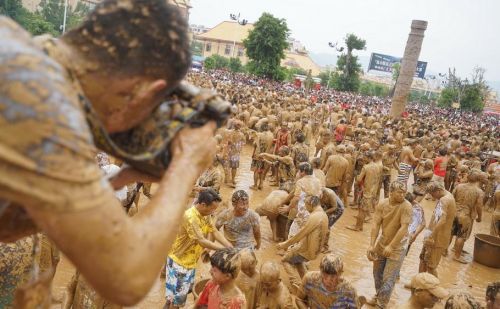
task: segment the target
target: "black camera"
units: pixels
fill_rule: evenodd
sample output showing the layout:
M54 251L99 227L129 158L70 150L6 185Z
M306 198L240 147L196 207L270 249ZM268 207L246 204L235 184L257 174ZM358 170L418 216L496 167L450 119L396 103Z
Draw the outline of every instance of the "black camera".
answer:
M115 134L108 134L89 106L87 110L87 118L94 136L95 143L98 148L119 159L138 170L157 177L161 177L171 161L170 144L177 133L186 126L199 127L211 121L216 121L218 128L224 125L234 110L232 105L212 90L199 88L186 82L182 82L179 86L167 96L164 102L159 105L148 119L133 129Z

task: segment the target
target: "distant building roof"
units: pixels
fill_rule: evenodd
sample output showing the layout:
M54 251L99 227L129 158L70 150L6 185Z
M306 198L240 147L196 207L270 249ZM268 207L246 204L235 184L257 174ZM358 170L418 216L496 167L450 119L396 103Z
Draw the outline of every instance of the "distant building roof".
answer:
M299 67L307 71L311 70L312 76L317 76L321 71L321 67L314 62L306 53L302 53L288 52L288 50L285 54L285 59L282 60L282 65L289 67Z
M249 31L254 28L253 24L248 23L243 26L236 22L230 21L223 21L205 33L201 34L196 37L199 39L204 39L234 42L241 44L248 35Z
M232 42L234 41L240 44L246 39L250 31L254 28L253 24L249 23L243 26L233 21L223 21L208 31L195 37L200 40L206 39L207 40L212 40ZM322 68L313 61L306 52L300 53L288 51L285 51L285 58L282 62L282 65L289 67L299 67L307 71L311 70L313 76L318 75Z

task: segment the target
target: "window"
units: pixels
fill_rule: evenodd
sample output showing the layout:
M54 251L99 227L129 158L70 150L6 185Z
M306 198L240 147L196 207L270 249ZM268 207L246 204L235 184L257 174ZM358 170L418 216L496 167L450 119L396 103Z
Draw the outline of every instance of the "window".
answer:
M244 49L243 47L239 47L238 52L238 57L240 57L244 56Z
M205 50L207 51L205 52L210 52L211 50L211 43L207 42L206 45Z
M230 55L231 53L231 44L226 44L224 53L226 54L224 55Z

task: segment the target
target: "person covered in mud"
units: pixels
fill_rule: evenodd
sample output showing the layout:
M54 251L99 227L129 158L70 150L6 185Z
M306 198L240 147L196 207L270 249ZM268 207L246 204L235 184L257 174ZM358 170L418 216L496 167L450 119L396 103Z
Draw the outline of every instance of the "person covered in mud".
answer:
M356 180L356 181L362 189L359 208L358 209L358 214L356 217L356 222L354 226L347 226L348 229L355 231L362 231L365 219L374 208L378 190L382 179L383 166L378 164L374 161L375 157L375 153L371 151L365 155L371 160L368 164L364 165Z
M261 309L295 309L293 298L288 289L281 280L279 268L278 264L271 262L266 262L262 264L260 271L260 277L258 294L258 302L256 308Z
M246 301L245 296L241 290L237 287L236 282L241 267L240 254L234 249L222 249L214 252L210 258L211 268L210 272L212 279L208 281L198 299L196 300L194 308L198 309L202 308L219 309L223 309L227 308L234 309L246 309Z
M263 123L260 128L260 132L258 133L254 142L254 149L252 157L252 164L251 168L254 173L254 183L251 188L255 190L262 190L266 172L267 172L266 164L264 160L261 155L265 153L270 154L272 150L273 134L269 131L269 127L267 123Z
M326 176L324 172L320 168L321 163L320 158L314 158L311 160L311 164L313 168L313 175L319 180L322 187L325 187L326 185Z
M212 189L218 193L219 193L221 185L224 181L224 172L219 168L221 163L218 157L214 155L212 165L208 168L199 176L193 189L194 195L195 197L200 191L208 189Z
M409 286L411 290L411 296L408 301L404 304L397 307L397 309L420 309L433 308L435 304L449 296L448 295L448 291L441 286L438 278L431 274L424 272L425 273L420 273L413 277Z
M449 297L446 301L444 307L444 309L481 309L482 307L480 303L470 294L465 292L459 292L461 293L454 294Z
M419 234L425 229L426 225L424 210L422 206L418 202L414 194L408 191L405 196L406 200L411 203L412 207L412 218L410 223L408 227L407 245L406 254L407 256L412 244L415 242L415 241Z
M0 80L2 85L0 107L0 145L3 150L0 155L0 202L6 210L2 212L2 223L0 227L1 241L14 241L36 232L38 228L44 231L79 270L100 295L119 305L133 305L147 294L164 262L164 256L174 241L189 193L196 178L210 163L215 146L212 138L216 124L212 122L198 129L183 129L176 136L170 148L171 162L161 180L144 175L130 168L125 169L110 182L106 180L94 160L95 149L92 133L86 120L87 112L95 118L109 134L127 131L143 122L184 77L189 67L190 56L186 22L176 8L161 0L106 0L101 2L82 24L67 32L57 40L46 37L34 39L18 25L6 17L0 17ZM131 182L159 180L159 189L144 211L130 219L115 197L113 188L120 188ZM10 272L12 263L18 264L15 254L4 258L4 244L0 244L0 255L5 266L0 269L0 281L18 274ZM0 299L5 296L1 288Z
M329 251L329 242L331 230L333 226L336 222L342 215L344 211L344 205L342 201L334 191L328 188L324 187L323 186L320 201L321 206L325 212L328 217L328 231L323 244L322 251L324 253Z
M406 186L408 180L414 164L418 163L418 158L415 157L413 152L416 146L416 139L412 139L407 141L407 146L403 146L399 159L398 180L403 182Z
M305 135L302 131L298 131L296 134L296 142L291 148L291 156L294 161L295 166L298 166L299 161L298 160L299 156L302 155L309 159L309 147L305 142Z
M249 208L249 194L243 190L237 190L232 195L231 201L233 208L227 208L218 215L215 225L218 230L223 227L225 236L236 249L259 249L261 245L260 217L255 211Z
M313 174L312 166L306 162L299 164L296 178L297 180L294 187L293 192L290 193L289 198L291 200L289 206L284 206L279 209L280 213L284 215L288 215L289 220L293 221L290 226L288 236L288 238L293 237L305 223L310 214L305 207L305 200L307 196L315 196L319 197L321 194L321 186L320 182Z
M247 304L246 308L251 309L256 308L257 303L258 299L258 286L260 278L260 274L257 268L258 261L254 251L248 249L244 249L240 251L241 266L241 270L236 280L236 284L239 289L244 293Z
M393 168L397 170L398 168L396 161L397 161L397 156L395 150L396 149L395 145L387 145L387 149L383 154L382 160L383 164L383 172L382 181L384 193L384 198L388 198L389 194L389 189L391 181L391 172Z
M406 249L404 240L408 233L408 225L410 224L412 216L412 204L405 199L406 192L406 186L404 182L396 181L390 185L390 194L388 199L384 199L375 209L374 222L371 233L371 237L370 246L367 252L368 259L373 261L373 271L376 294L368 303L379 308L386 308L388 304L398 275L406 253Z
M311 271L305 274L300 287L297 291L297 305L300 309L311 308L318 308L325 309L329 308L336 309L356 309L361 307L358 299L356 290L348 281L343 278L344 265L342 259L331 254L324 256L321 262L319 271Z
M305 273L305 262L311 261L317 258L321 250L323 244L325 240L328 229L328 219L320 204L320 200L318 196L308 196L305 200L305 205L306 209L310 214L305 223L295 235L284 242L278 244L277 249L288 249L283 258L283 266L289 277L291 286L296 289L300 287L301 279Z
M417 175L417 181L413 185L413 193L416 197L417 202L420 202L426 194L426 186L431 180L433 176L433 161L430 159L424 159L426 160L421 160L414 173Z
M347 185L348 174L349 162L346 158L342 157L345 152L345 145L339 145L335 147L336 153L328 157L323 170L326 176L326 187L332 189L336 194L340 195L342 189Z
M207 189L200 192L196 200L196 204L185 211L181 222L179 231L166 261L166 308L178 308L184 306L188 295L193 286L198 261L202 254L204 249L213 250L232 247L232 245L215 227L211 216L217 209L221 200L220 196L212 189Z
M428 272L437 277L437 268L440 262L442 255L446 251L450 241L453 223L456 213L456 207L455 200L452 194L444 189L444 186L442 182L432 181L427 185L427 191L434 199L438 200L434 210L428 227L424 232L424 242L420 256L419 272Z
M461 256L465 242L471 235L474 219L479 223L482 219L482 210L484 194L480 187L481 175L481 170L473 169L468 173L467 182L460 184L454 189L453 194L456 204L456 215L453 222L452 233L452 237L456 236L454 247L454 255L453 259L461 263L465 264L468 262Z
M281 190L290 191L293 186L294 180L296 175L295 168L292 157L290 155L290 149L286 146L282 146L279 151L279 155L275 155L267 153L261 153L258 158L262 159L266 164L273 165L277 168L277 178L280 191Z
M242 122L238 121L234 121L233 125L233 129L228 133L227 148L227 152L228 166L230 170L230 178L231 178L229 182L230 186L235 187L236 185L235 179L237 171L239 167L240 158L241 150L245 142L245 135L241 132Z

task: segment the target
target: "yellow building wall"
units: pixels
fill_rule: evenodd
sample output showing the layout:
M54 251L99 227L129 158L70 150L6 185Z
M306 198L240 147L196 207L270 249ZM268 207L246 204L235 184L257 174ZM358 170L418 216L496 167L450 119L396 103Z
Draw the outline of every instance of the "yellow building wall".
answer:
M239 58L244 65L248 62L248 58L245 53L243 44L236 43L234 54L233 53L233 42L222 41L202 40L197 40L203 43L203 54L202 52L203 57L209 57L216 54L228 58L233 58L231 57ZM238 56L238 52L240 48L244 51L242 56ZM228 44L230 48L229 50L229 54L224 53ZM207 44L211 44L210 51L207 51Z

